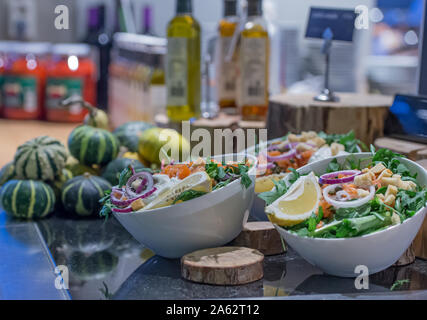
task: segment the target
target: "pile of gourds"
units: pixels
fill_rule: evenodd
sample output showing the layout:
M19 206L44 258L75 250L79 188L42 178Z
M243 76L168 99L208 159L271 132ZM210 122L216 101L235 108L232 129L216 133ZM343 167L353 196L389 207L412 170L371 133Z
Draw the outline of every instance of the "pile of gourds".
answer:
M157 167L160 162L158 155L161 147L168 141L159 141L161 129L144 122L129 122L119 127L113 132L109 132L109 120L105 112L89 105L81 100L77 100L90 110L84 122L73 130L68 139L68 150L59 140L46 136L37 137L18 147L13 161L4 166L0 171L0 205L11 217L23 219L42 218L49 216L55 209L61 208L71 216L97 217L100 206L99 200L103 197L105 191L118 183L120 172L131 163L137 168L142 168L146 166ZM176 135L180 150L186 153L189 148L188 142L174 130L171 135ZM76 103L75 99L64 103Z

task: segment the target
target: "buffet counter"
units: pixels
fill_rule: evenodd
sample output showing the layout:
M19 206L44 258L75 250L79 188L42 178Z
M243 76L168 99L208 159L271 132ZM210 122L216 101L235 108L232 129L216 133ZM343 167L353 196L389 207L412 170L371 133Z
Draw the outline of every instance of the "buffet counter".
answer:
M35 264L35 274L43 274L46 281L42 284L39 278L29 278L27 284L38 283L37 290L29 290L26 298L33 299L45 298L48 293L50 299L129 299L191 299L238 298L319 299L350 299L354 298L385 299L401 298L416 299L427 299L427 261L418 258L414 263L404 267L391 267L370 277L369 289L355 290L354 279L329 276L304 260L289 247L286 254L264 257L264 279L246 285L234 286L216 286L193 283L181 278L179 258L172 260L158 257L135 241L125 229L112 217L105 224L103 220L76 220L64 219L59 212L55 217L34 223L13 222L5 217L5 212L0 212L0 233L8 241L20 244L22 252L34 260L37 256L33 255L38 245L38 239L27 237L21 240L13 231L19 226L34 227L48 249L45 254L53 263ZM54 265L66 265L69 270L69 296L62 291L51 290L54 286ZM13 298L13 289L2 281L0 286L2 299ZM26 270L22 264L32 263L21 259L14 261L15 270ZM11 269L2 271L2 279L16 279ZM389 289L400 280L402 284L391 290Z

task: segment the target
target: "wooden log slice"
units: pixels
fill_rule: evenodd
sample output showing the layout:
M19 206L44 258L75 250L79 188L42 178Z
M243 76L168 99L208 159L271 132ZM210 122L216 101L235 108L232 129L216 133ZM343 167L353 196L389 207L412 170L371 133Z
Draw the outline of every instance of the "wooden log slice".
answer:
M402 255L393 265L394 266L404 266L413 263L415 260L415 255L413 245L412 243L410 246Z
M240 234L232 243L233 245L246 247L258 250L265 255L273 255L280 254L285 252L286 248L282 242L280 235L274 227L272 223L267 221L260 221L258 222L249 222L245 224L243 230Z
M282 136L289 132L296 133L313 130L317 132L324 131L327 133L346 133L352 129L355 131L356 137L360 139L368 145L374 142L375 139L383 135L384 123L389 107L392 103L392 97L377 95L358 94L346 93L339 93L340 101L335 103L313 101L314 94L281 94L270 98L268 115L267 120L268 138L270 139Z
M257 250L243 247L220 247L200 250L188 254L182 257L181 262L181 273L183 278L194 282L218 285L236 285L245 284L259 280L263 277L263 265L264 255Z

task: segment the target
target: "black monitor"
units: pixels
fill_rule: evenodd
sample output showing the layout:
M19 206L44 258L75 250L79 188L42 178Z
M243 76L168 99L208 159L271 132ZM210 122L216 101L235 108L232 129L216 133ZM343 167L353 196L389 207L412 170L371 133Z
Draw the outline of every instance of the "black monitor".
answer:
M385 127L385 134L399 138L423 143L427 143L427 96L419 96L396 94L392 105L389 110L389 114L386 120Z
M354 10L344 9L329 8L311 7L305 36L308 38L316 38L323 39L323 34L327 28L331 29L333 36L332 40L345 41L352 41L356 14Z

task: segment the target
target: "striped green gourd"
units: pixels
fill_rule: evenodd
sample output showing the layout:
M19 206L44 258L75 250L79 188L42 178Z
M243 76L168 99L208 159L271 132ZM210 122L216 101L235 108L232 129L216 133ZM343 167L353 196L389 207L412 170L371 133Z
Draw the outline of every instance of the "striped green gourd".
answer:
M61 194L61 190L63 185L69 180L73 178L73 175L71 171L65 168L62 171L61 175L59 175L57 179L50 184L52 188L54 191L56 197L59 198L60 198Z
M138 121L134 121L132 122L128 122L116 128L113 133L118 139L121 145L125 147L132 152L138 152L139 137L144 131L155 126L146 122Z
M99 201L104 195L104 191L112 188L111 184L101 177L93 176L87 173L83 175L75 177L65 183L62 188L61 193L62 204L67 212L79 216L97 216L101 207Z
M117 139L113 134L106 130L86 125L81 125L73 130L69 137L68 142L70 153L82 164L90 166L96 164L101 166L105 165L115 158L116 158L119 150L119 143Z
M144 167L141 162L138 161L133 159L123 158L117 158L109 163L105 168L102 174L102 177L108 181L113 185L117 185L119 182L119 178L122 171L130 165L133 165L134 169L140 169L144 168Z
M65 147L59 140L46 136L40 136L29 141L18 147L14 160L15 171L18 179L27 179L47 181L53 181L56 177L60 175L68 157L68 153Z
M10 180L14 179L16 175L15 173L14 166L13 162L10 162L8 163L0 169L0 186L1 186Z
M27 180L11 180L2 187L0 197L0 201L3 208L7 214L15 218L26 219L30 219L43 218L53 211L56 199L52 188L47 184L41 181Z

